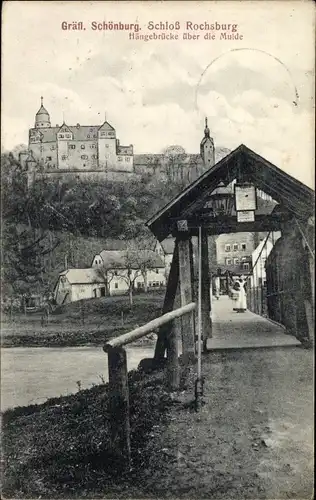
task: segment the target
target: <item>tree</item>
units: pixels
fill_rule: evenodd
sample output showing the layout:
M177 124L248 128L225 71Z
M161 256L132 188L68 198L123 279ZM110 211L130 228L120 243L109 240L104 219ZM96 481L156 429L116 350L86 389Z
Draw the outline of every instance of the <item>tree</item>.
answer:
M43 274L45 270L44 263L44 258L58 246L59 240L52 241L48 239L46 231L38 230L32 228L17 226L9 223L5 223L3 231L3 248L2 271L2 277L7 295L21 295L28 296L36 291L45 287L45 283L43 279Z
M148 269L155 267L155 265L157 258L152 249L153 240L148 238L139 238L127 242L126 245L127 245L126 249L120 252L120 256L116 259L110 260L96 269L97 275L106 283L107 295L109 292L109 285L113 279L118 277L126 283L128 290L130 306L133 306L133 294L135 287L135 283L138 277L142 276L144 280L144 292L148 291L147 275Z

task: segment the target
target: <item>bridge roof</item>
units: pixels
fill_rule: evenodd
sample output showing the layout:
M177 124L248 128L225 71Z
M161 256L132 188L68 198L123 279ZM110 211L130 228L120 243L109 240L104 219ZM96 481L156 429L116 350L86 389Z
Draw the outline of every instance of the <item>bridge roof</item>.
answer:
M299 219L306 220L314 214L314 191L247 147L242 144L210 168L159 211L153 217L147 221L147 225L157 238L161 241L171 233L175 218L186 218L193 214L196 210L218 186L221 182L226 186L237 178L253 184L260 190L272 197L280 206Z

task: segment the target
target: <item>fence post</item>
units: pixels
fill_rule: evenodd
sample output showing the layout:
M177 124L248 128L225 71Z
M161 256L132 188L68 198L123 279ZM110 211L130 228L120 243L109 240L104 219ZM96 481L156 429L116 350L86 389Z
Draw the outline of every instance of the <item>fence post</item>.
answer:
M180 376L179 370L178 351L178 340L177 329L173 320L171 327L168 337L167 356L166 382L169 391L174 391L179 388Z
M110 426L110 430L111 448L117 453L127 466L130 466L131 462L130 420L129 407L129 400L128 377L126 351L120 347L115 348L107 347L106 350L108 354L109 391L109 404Z

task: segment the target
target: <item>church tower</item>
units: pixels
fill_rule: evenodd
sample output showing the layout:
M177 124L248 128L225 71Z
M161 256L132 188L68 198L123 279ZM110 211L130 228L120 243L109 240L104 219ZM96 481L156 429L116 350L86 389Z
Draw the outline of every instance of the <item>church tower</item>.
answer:
M41 97L41 106L35 117L35 128L47 128L51 127L50 117L49 114L43 105L43 97Z
M207 118L205 118L205 123L204 136L201 142L200 147L200 154L203 160L204 166L206 169L213 167L215 164L215 153L214 142L212 137L210 137L210 131L208 127Z

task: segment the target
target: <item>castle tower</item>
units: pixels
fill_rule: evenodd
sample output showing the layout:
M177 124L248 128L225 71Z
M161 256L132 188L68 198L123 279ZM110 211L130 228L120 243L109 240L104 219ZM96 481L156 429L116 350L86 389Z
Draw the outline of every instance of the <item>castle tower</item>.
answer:
M208 127L207 118L205 118L205 123L204 136L200 144L200 154L203 160L204 165L206 168L210 168L214 166L215 164L215 153L214 142L212 137L210 137L210 131Z
M41 106L35 117L35 128L47 128L51 127L50 117L49 114L43 105L43 97L41 97Z

